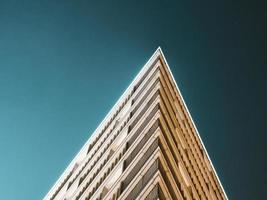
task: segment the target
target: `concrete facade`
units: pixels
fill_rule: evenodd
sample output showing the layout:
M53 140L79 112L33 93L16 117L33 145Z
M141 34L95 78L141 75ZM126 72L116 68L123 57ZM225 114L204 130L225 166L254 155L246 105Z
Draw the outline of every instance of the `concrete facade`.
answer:
M142 199L165 199L226 200L227 197L207 153L196 128L175 81L165 58L160 48L158 48L95 131L55 184L44 198L46 200L66 200L70 199L77 200L101 199L112 200L119 199L123 200Z

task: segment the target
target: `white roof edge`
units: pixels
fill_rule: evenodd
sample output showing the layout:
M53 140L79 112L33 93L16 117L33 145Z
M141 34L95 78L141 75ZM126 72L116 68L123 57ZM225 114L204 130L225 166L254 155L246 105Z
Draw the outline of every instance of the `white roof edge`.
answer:
M184 100L179 88L175 79L169 66L162 50L161 47L158 47L157 51L159 51L169 71L174 82L180 96L185 107L190 119L191 120L195 130L202 145L206 154L211 165L213 170L220 185L226 198L228 199L228 198L219 178L215 169L212 163L208 153L202 140L197 128L191 115Z
M105 124L110 117L115 113L118 108L120 104L128 93L133 89L134 85L140 80L142 76L150 65L149 64L154 62L155 59L160 55L162 51L161 51L160 47L158 47L151 57L148 60L135 77L127 88L120 97L115 104L111 109L92 134L71 162L59 177L54 185L50 188L49 192L45 195L44 200L49 199L60 185L61 183L72 169L76 162L78 158L82 153L85 150L89 147L89 143L98 135Z

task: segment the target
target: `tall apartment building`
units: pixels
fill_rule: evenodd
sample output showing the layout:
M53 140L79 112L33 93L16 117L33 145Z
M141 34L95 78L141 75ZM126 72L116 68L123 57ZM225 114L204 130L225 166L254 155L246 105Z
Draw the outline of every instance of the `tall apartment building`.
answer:
M80 151L45 197L46 200L67 200L71 199L76 200L102 199L109 200L133 200L137 199L150 200L154 199L195 200L226 200L227 197L218 178L196 128L178 88L163 54L159 47L117 102Z

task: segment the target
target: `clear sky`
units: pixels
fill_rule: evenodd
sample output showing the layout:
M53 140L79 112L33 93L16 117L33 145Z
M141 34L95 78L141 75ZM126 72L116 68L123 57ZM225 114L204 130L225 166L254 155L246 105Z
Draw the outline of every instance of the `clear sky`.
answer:
M259 199L265 195L267 186L266 135L266 100L266 15L265 6L257 3L249 4L244 1L189 0L185 1L130 1L48 0L44 1L34 0L0 0L0 154L1 158L0 169L0 199L7 200L19 199L34 200L43 198L54 183L128 85L157 47L161 46L196 124L223 185L230 199L246 200Z

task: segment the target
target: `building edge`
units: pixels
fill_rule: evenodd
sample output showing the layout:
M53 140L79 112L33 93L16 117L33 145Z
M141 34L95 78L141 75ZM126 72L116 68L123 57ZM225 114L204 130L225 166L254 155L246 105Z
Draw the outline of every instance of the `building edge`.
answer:
M62 182L72 170L77 161L87 150L91 142L100 134L101 130L105 124L106 123L107 123L109 119L116 111L117 110L127 94L128 93L132 90L137 82L141 79L143 74L146 72L152 62L153 63L159 56L164 63L164 64L167 68L170 74L176 88L181 98L183 104L195 130L208 159L211 166L222 190L227 200L228 200L228 198L219 178L215 169L212 163L208 153L202 140L197 128L184 100L179 88L166 59L163 52L161 47L159 46L153 54L137 74L130 84L124 91L123 93L116 102L114 106L111 108L107 114L94 131L74 158L61 174L53 185L43 199L46 200L50 198Z

